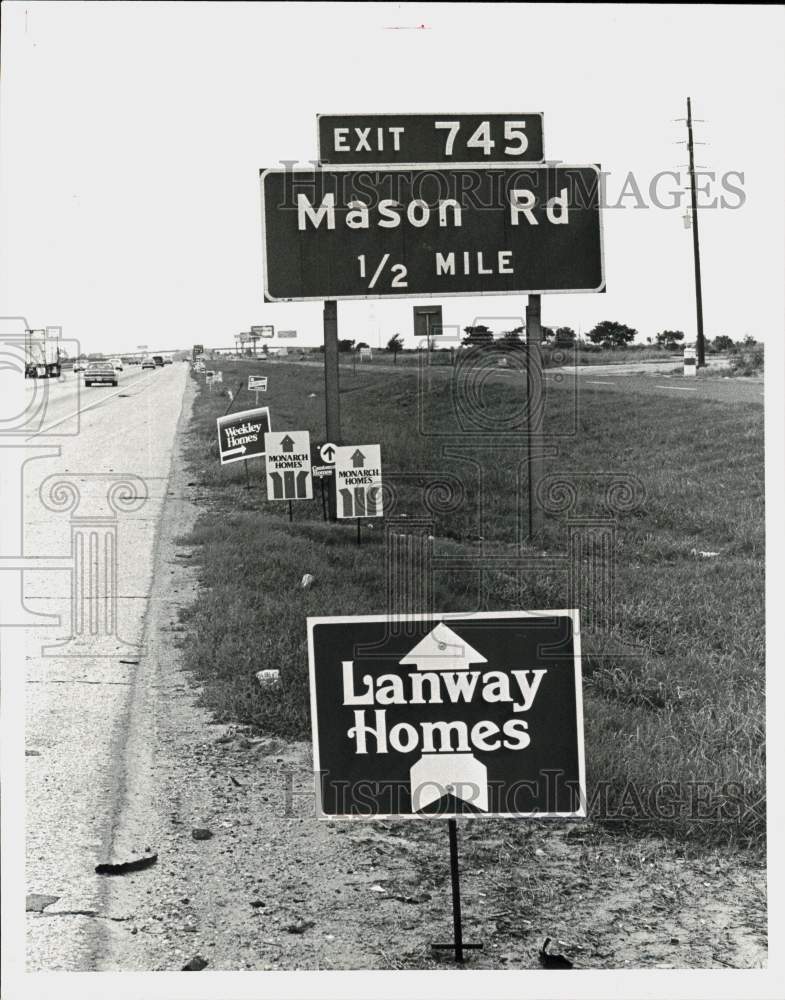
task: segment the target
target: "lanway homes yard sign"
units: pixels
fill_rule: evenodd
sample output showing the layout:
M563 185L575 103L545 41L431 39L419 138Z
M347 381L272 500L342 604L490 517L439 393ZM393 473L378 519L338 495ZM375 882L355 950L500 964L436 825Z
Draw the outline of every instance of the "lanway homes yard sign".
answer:
M402 622L383 616L308 619L308 633L314 754L322 817L377 818L381 815L439 817L458 814L476 816L585 816L585 789L578 611L515 612L416 616Z

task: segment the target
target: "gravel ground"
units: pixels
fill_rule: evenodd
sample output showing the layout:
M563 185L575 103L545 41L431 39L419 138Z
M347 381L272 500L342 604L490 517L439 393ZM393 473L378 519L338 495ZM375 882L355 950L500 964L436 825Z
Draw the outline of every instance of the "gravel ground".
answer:
M216 725L199 703L199 693L180 660L178 610L198 596L189 551L178 544L199 511L180 456L176 458L159 537L155 580L146 627L146 652L135 678L124 773L122 807L115 831L114 856L131 858L155 851L158 863L143 871L106 880L99 968L105 970L177 970L198 956L207 970L328 969L425 969L450 967L449 953L431 951L431 943L449 941L452 933L446 822L319 822L313 818L310 745L282 741L239 727ZM682 845L615 834L589 823L551 824L489 820L459 821L465 939L485 946L469 955L470 968L538 969L538 951L546 937L579 968L759 968L766 964L766 874L764 865L733 851L687 852ZM180 432L189 410L189 384Z

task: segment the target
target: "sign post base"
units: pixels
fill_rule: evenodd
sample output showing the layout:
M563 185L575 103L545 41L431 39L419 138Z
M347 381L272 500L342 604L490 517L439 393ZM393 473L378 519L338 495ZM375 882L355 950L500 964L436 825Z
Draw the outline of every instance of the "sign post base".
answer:
M462 964L464 960L464 951L468 949L483 949L482 943L469 944L463 942L463 938L457 846L457 826L455 818L450 818L448 824L450 851L450 862L452 893L454 936L454 943L442 944L432 944L432 950L454 950L456 962Z

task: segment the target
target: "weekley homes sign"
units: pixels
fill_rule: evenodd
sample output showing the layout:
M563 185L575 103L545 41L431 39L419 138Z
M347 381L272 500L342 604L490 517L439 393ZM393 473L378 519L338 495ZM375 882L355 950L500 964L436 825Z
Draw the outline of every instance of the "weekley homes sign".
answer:
M222 465L237 461L265 456L264 436L270 429L270 419L269 408L262 407L254 409L236 412L217 418L220 460Z
M313 737L320 817L374 818L381 816L585 816L585 786L579 628L577 611L516 611L439 615L416 615L400 621L386 616L308 618L308 633Z

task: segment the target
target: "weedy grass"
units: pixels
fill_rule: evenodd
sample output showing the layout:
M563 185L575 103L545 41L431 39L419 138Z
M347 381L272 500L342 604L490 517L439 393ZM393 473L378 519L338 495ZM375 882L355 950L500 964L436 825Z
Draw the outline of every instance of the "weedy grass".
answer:
M614 520L615 579L608 628L592 630L591 608L583 608L584 702L590 814L610 824L694 841L761 846L765 835L764 524L763 410L758 404L673 399L651 394L592 393L576 401L568 390L548 392L544 425L559 437L559 455L546 460L546 472L564 484L552 497L574 501L548 513L542 535L529 541L520 527L526 475L520 388L512 377L456 393L451 374L420 381L417 372L381 373L359 368L357 377L342 373L341 408L345 441L381 444L385 481L395 488L387 514L423 516L431 506L437 555L503 554L518 550L567 554L570 518L585 517ZM219 719L252 724L287 737L309 737L306 620L309 615L371 614L387 611L383 523L364 522L362 546L356 544L355 523L325 524L320 501L294 503L294 521L289 524L286 505L266 501L263 461L249 462L250 490L241 464L219 467L215 419L230 403L225 393L199 386L185 448L205 509L188 539L201 572L201 594L186 614L185 657L204 689L204 698ZM435 610L467 611L570 606L566 574L557 570L520 572L438 572L433 581ZM324 441L321 370L276 361L268 367L269 390L259 401L271 407L272 429L310 429L314 441ZM632 502L609 509L609 485L615 478L633 477ZM224 363L224 389L244 384L258 363ZM254 674L265 667L281 670L281 689L261 689ZM456 414L457 401L475 391L478 409ZM254 396L243 390L231 408L252 408ZM483 419L506 429L491 440ZM316 578L310 589L299 585L307 572Z

